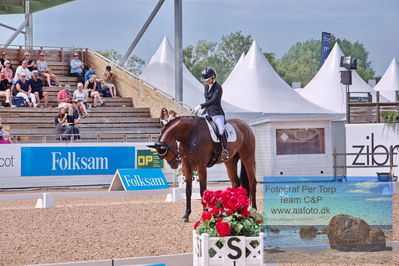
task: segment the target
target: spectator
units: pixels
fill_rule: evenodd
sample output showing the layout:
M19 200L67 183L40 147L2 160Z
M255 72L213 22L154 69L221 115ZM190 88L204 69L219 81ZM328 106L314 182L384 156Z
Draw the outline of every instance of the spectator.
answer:
M27 60L23 61L21 66L18 66L15 72L14 78L13 81L14 85L20 78L20 74L23 73L24 73L27 80L31 79L31 74L28 68L27 67Z
M81 82L83 82L83 74L84 64L79 60L79 56L76 52L73 54L73 58L70 62L70 75L78 77L78 81Z
M47 62L45 60L45 54L42 52L40 52L39 57L40 58L36 61L37 69L40 75L41 76L45 77L47 80L48 86L53 87L51 83L51 80L54 80L56 84L60 87L61 87L61 85L57 77L48 66Z
M160 116L160 123L162 128L168 123L169 119L169 113L167 109L166 108L162 108Z
M112 98L116 98L117 97L116 88L113 82L114 77L114 73L112 73L111 66L106 66L106 70L104 74L104 76L102 90L104 97L104 91L109 90L109 92Z
M74 136L74 140L80 140L80 135L79 137L80 132L76 125L79 121L79 119L75 120L73 113L70 109L69 114L66 113L66 108L61 108L59 109L58 116L57 115L58 128L64 131L62 137L61 135L61 140L70 140L71 134L75 135Z
M88 97L88 91L82 89L84 87L82 83L78 83L77 85L77 89L78 90L74 91L73 98L73 100L76 104L80 114L82 118L84 118L88 116L88 113L85 105L87 101Z
M10 64L10 63L8 60L4 62L5 66L5 67L2 68L0 72L0 96L2 96L6 97L6 99L5 104L9 106L10 105L11 91L12 78L13 78L12 74L12 70L9 68Z
M61 89L57 94L57 98L58 108L64 108L69 110L69 112L73 111L73 106L71 103L71 98L70 93L68 89L69 85L67 85Z
M20 97L24 98L27 103L30 105L28 106L32 106L32 102L35 109L37 106L36 102L36 98L32 91L29 81L26 79L26 75L25 73L21 73L20 75L20 79L16 82L16 88L17 92L16 97Z
M91 76L96 76L95 68L92 64L89 69L85 74L84 79L85 83L89 80ZM95 80L98 81L100 80Z
M85 83L84 88L84 90L88 91L88 96L94 98L94 103L93 105L95 109L97 107L97 103L100 102L101 106L104 106L105 104L98 90L98 85L101 84L97 82L96 76L92 75L89 80Z
M38 71L34 71L33 74L31 81L30 79L29 81L32 91L36 98L37 105L40 105L40 101L44 98L45 108L49 107L48 106L48 92L43 92L43 83L41 79L39 77L39 73Z
M24 55L24 57L21 62L21 65L23 61L27 61L27 67L31 73L32 71L37 69L36 66L35 62L30 58L30 54L29 52L25 52Z
M169 114L168 121L169 122L177 117L177 113L173 110L169 110Z
M7 54L4 50L1 54L0 62L0 66L1 65L5 66L5 62L8 61L10 62L10 69L13 70L10 60L7 58Z

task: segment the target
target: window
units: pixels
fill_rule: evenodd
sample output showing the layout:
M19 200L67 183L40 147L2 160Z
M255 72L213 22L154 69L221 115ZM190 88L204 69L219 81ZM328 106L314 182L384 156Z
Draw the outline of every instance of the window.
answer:
M306 154L325 154L325 147L324 128L296 128L294 129L276 129L276 139L277 155L283 155Z

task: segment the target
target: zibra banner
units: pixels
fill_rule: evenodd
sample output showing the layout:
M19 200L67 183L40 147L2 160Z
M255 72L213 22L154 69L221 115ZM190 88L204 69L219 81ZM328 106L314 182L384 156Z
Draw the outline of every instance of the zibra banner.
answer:
M322 37L321 54L321 62L320 67L323 65L329 54L331 49L331 33L323 32L322 33Z
M110 175L115 173L116 169L121 168L135 168L135 147L117 146L105 146L87 147L76 146L72 147L21 147L22 161L21 176L44 176L67 175Z

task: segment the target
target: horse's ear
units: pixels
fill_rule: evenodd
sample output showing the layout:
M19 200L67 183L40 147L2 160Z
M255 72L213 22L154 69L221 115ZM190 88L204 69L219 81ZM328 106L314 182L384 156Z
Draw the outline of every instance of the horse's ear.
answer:
M147 147L156 149L156 145L147 145Z

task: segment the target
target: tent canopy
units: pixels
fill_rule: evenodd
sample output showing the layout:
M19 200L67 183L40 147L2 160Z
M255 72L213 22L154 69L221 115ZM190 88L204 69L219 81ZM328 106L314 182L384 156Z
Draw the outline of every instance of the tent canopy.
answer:
M174 51L167 37L165 35L160 45L147 66L140 76L140 78L174 98L175 92L175 58ZM192 107L200 104L204 102L204 87L191 73L183 63L183 102ZM243 109L226 102L222 101L222 106L226 112L244 112L247 111Z
M346 70L340 67L340 59L344 54L338 44L337 42L323 65L313 79L302 89L298 89L295 91L310 101L323 107L335 112L342 113L346 113L346 86L341 84L341 76L340 71ZM364 96L370 93L375 97L375 91L360 77L356 71L352 71L352 84L349 88L349 92L357 92L359 96Z
M399 64L395 57L393 58L389 66L384 74L374 89L377 91L380 91L381 95L382 95L390 101L395 102L396 100L396 92L399 91Z
M242 108L256 112L262 112L268 114L303 114L334 113L314 104L305 99L298 94L282 80L264 56L261 51L255 40L247 54L241 62L237 64L232 74L226 80L223 85L224 91L224 99Z

